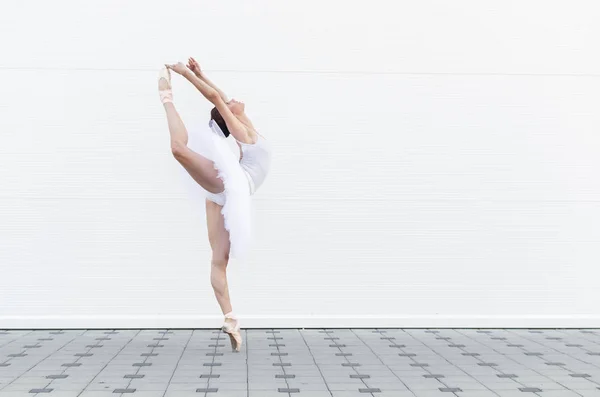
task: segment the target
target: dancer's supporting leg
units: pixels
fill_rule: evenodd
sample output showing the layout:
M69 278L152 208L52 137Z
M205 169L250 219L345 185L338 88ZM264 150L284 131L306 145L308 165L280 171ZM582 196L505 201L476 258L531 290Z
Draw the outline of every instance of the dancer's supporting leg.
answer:
M212 251L211 270L211 283L214 290L215 296L221 308L223 315L232 311L226 275L226 270L229 258L230 246L229 234L224 225L224 219L221 213L221 206L206 199L206 210L208 233L209 240Z
M211 270L211 283L217 300L225 317L224 327L230 336L232 347L234 350L239 351L242 341L237 318L233 315L228 286L226 272L229 258L230 246L229 232L225 228L223 215L221 213L221 206L206 199L206 208L208 232L209 240L212 251Z

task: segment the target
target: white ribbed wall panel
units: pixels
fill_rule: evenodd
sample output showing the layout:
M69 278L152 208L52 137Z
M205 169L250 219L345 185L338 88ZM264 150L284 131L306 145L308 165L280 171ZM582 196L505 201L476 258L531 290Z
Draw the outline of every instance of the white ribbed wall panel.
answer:
M248 264L230 263L229 280L235 310L248 327L444 326L477 327L600 327L600 177L600 53L598 49L600 6L596 1L346 1L201 1L30 1L6 3L0 16L0 113L0 328L55 327L216 327L222 319L209 282L209 257L203 202L185 187L183 170L170 155L166 122L156 89L156 73L161 64L196 56L208 73L227 93L246 102L249 115L275 148L272 173L255 197L256 244ZM174 100L190 130L205 127L210 106L188 83L175 77Z

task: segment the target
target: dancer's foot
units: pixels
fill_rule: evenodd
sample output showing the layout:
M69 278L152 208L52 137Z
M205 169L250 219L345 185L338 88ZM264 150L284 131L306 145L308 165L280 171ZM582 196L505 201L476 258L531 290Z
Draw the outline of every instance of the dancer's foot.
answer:
M171 78L169 69L165 68L162 68L159 73L158 86L160 99L163 104L169 102L173 103L172 89L171 82Z
M239 352L242 344L242 339L240 331L240 327L239 322L235 316L232 312L225 314L225 320L223 325L222 330L229 335L232 348L232 351Z

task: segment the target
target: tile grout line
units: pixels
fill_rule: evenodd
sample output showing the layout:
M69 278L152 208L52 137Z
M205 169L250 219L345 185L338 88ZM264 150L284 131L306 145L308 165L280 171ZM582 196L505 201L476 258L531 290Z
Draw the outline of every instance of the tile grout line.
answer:
M106 368L125 348L130 343L140 334L142 330L140 328L137 333L130 338L113 356L99 371L88 383L80 392L77 396L79 397L86 389Z
M473 342L477 342L481 344L487 348L492 350L503 357L507 357L508 356L483 343L478 341L477 341L469 336L455 330L455 332L459 333L459 334ZM528 386L524 384L519 380L516 380L516 379L512 377L508 379L512 380L511 381L516 383L524 388L527 388ZM491 369L503 375L507 375L504 371L492 365ZM484 361L477 356L476 359L482 363L486 363L486 361ZM522 366L522 364L514 360L511 360L518 364ZM462 347L460 349L464 351ZM496 329L493 330L496 331Z
M382 364L386 366L386 367L406 388L409 391L415 396L416 396L415 392L411 389L408 386L387 364L385 364L381 358L363 339L354 332L354 329L351 330L364 345L369 348L369 349L378 359ZM380 330L376 328L373 332L377 332L380 336L384 334ZM393 345L397 345L396 341ZM390 341L388 338L388 343L390 343ZM387 346L391 348L391 345ZM394 339L395 341L395 336Z
M455 330L458 333L469 339L486 347L492 350L496 353L510 360L519 365L523 366L525 365L512 358L509 355L503 354L497 350L493 347L486 344L478 340L473 339L459 331ZM540 376L548 380L553 382L552 378L545 375L530 367L525 367L528 369L536 373ZM524 385L521 381L517 381L513 378L509 378L514 382L519 384L525 388L530 387L525 384ZM508 331L505 329L500 329L503 331ZM536 395L539 392L535 392Z
M332 393L326 380L321 369L316 361L316 359L313 354L311 349L302 332L299 328L298 331L308 349L309 353L310 353L314 363L317 368L318 369L322 379L326 386L327 390L332 397L334 393Z
M404 329L400 330L405 332L424 346L426 347L447 362L451 364L456 367L456 365L447 360L444 356L440 354L428 345L410 333L409 333ZM443 381L436 377L436 381L440 382L446 388L453 388L449 385L444 381ZM430 375L436 375L431 373L426 367L420 367ZM414 361L415 364L419 364L412 356L408 356L410 360ZM406 348L400 348L404 354L408 354L403 350ZM456 392L452 392L453 396L457 396ZM431 329L426 329L429 330Z
M67 342L59 348L48 355L28 369L23 373L13 379L8 383L1 388L0 387L0 391L1 391L8 386L35 367L60 350L75 340L79 336L75 336L74 338ZM85 333L86 331L82 332Z
M192 329L189 337L185 344L172 372L171 377L170 377L165 390L163 394L163 397L165 396L168 390L179 364L182 358L186 352L187 347L189 343L193 337L195 329ZM168 334L166 333L162 333L163 337ZM155 348L153 346L151 353L152 353ZM168 332L169 330L167 327L166 331Z

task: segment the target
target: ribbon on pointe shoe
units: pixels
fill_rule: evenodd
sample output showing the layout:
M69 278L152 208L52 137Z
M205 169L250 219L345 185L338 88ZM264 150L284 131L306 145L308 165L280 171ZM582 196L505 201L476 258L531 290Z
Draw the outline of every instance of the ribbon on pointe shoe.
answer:
M172 91L170 71L166 68L164 68L159 71L159 82L161 78L166 80L168 84L168 88L166 89L159 89L159 93L160 99L163 104L169 102L173 103L173 98Z
M235 320L235 323L225 321L222 328L225 332L231 332L239 330L239 320L238 322L237 317L232 311L230 312L225 314L225 319L230 319Z

